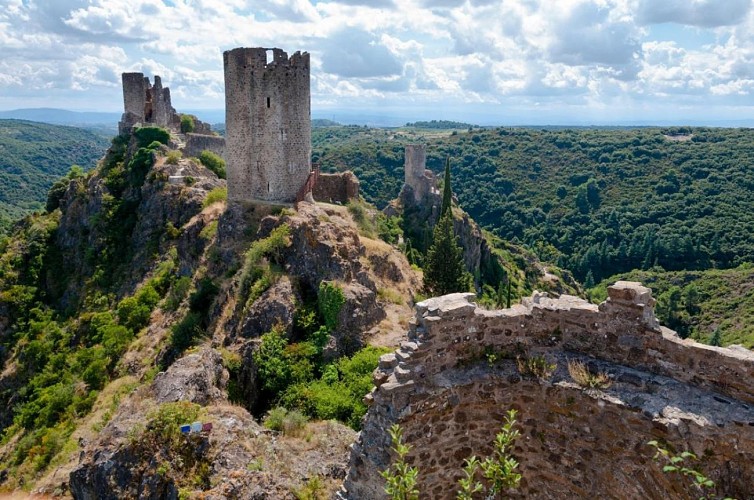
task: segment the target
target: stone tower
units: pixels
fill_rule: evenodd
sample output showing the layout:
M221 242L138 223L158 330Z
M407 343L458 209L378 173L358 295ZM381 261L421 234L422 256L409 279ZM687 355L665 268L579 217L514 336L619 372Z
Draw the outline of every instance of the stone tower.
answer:
M414 200L418 204L430 193L436 190L437 181L433 173L426 169L426 152L425 145L421 144L405 145L404 176L404 183L413 190Z
M311 170L310 69L309 54L297 52L290 57L282 49L250 48L238 48L224 52L225 97L226 101L226 144L225 155L227 164L228 196L229 201L260 201L286 203L294 202L298 192L306 182ZM270 52L272 57L268 62L267 56Z
M172 106L169 88L163 88L159 76L154 76L154 86L150 83L149 78L140 73L122 73L122 79L124 102L124 113L119 124L119 130L121 134L129 132L132 127L137 124L150 124L165 128L179 126L180 120L175 110Z

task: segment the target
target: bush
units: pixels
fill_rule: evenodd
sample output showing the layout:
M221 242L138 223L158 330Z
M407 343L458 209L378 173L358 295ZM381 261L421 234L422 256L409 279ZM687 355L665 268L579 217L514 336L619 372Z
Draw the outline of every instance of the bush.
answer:
M180 114L180 129L181 133L192 133L195 129L195 124L193 116L185 114Z
M217 187L209 191L206 196L202 203L202 207L205 208L215 203L224 202L227 200L227 187Z
M204 335L204 332L201 327L202 319L201 315L197 312L189 312L180 322L173 326L171 330L170 342L173 347L180 351L184 350L192 345L196 339Z
M166 445L169 449L174 450L181 445L181 435L180 426L184 424L191 423L197 420L199 413L201 407L197 404L183 401L162 404L148 415L148 421L144 437L148 440L152 440L157 444Z
M166 163L173 165L177 164L182 157L182 153L180 151L174 150L169 152L166 159Z
M135 129L133 134L137 140L138 148L145 148L147 147L152 148L152 143L156 141L160 144L168 145L170 138L170 133L166 130L159 127L141 127Z
M268 412L263 422L264 427L282 433L287 436L295 436L299 435L306 425L308 421L308 417L296 410L289 411L283 407L275 407Z
M320 282L318 293L318 307L326 326L329 331L334 331L338 325L338 315L345 301L345 297L343 291L335 282Z
M226 163L220 156L208 150L203 150L199 157L200 162L206 167L217 175L220 179L226 179Z

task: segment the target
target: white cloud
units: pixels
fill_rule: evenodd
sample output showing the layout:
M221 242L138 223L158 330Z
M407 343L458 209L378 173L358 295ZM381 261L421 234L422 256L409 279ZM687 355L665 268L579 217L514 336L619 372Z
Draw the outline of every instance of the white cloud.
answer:
M222 51L239 46L279 46L290 53L304 49L312 54L312 92L314 105L382 106L385 102L435 109L472 103L537 109L580 106L602 110L614 105L652 110L652 103L679 103L706 111L711 103L738 105L754 92L754 14L750 0L419 0L101 0L6 0L0 15L0 91L4 107L16 96L34 96L35 101L66 108L69 102L86 102L99 109L119 109L120 72L133 70L162 75L164 84L170 86L176 106L223 106ZM662 23L662 38L654 38L657 24Z

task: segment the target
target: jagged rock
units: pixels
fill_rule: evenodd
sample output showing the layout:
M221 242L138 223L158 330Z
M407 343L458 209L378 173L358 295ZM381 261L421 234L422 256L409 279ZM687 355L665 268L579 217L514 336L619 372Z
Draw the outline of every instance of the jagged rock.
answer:
M358 332L365 332L368 328L382 320L385 316L385 312L377 302L375 292L364 286L354 281L344 286L343 291L345 301L338 315L338 325L334 335L335 340L341 353L350 355L363 346L364 340L358 336Z
M173 481L164 475L158 474L157 469L160 464L150 460L146 460L131 447L124 447L113 452L109 450L96 454L94 461L76 469L70 475L70 492L75 500L119 500L125 498L134 498L154 500L178 500L178 491Z
M349 225L329 222L327 214L315 205L301 204L298 214L287 219L291 229L291 246L285 250L284 258L288 272L300 279L302 285L314 290L318 288L320 282L324 280L335 280L349 282L355 278L362 267L359 259L364 253L357 230Z
M161 372L156 376L152 386L155 402L162 403L180 401L186 401L199 404L204 406L212 402L222 401L226 399L225 387L228 376L227 371L223 368L221 355L216 351L211 349L203 349L198 353L187 355L177 361L165 372Z
M257 337L271 330L276 325L281 325L288 336L290 336L293 326L294 315L297 303L301 302L288 277L283 277L259 297L250 308L241 327L241 335L245 337Z

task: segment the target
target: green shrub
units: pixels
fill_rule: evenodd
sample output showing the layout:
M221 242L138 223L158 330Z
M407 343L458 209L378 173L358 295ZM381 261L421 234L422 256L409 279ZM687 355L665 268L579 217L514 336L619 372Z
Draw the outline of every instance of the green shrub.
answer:
M177 150L174 150L169 152L166 158L166 163L169 164L173 165L178 164L179 160L183 157L181 152Z
M191 278L186 276L182 276L176 280L171 287L165 302L165 308L168 310L176 310L182 301L187 295L192 283Z
M201 315L197 312L189 312L181 321L173 326L171 330L170 342L173 347L180 351L182 351L189 347L200 337L204 335L204 331L201 327L202 320Z
M190 115L184 114L180 114L180 129L181 133L190 133L195 130L195 126L194 117Z
M275 407L268 412L263 421L264 427L282 433L287 436L297 436L304 429L309 419L301 412L294 410L290 411L283 407Z
M201 407L197 404L184 401L180 401L161 404L157 409L149 413L145 432L143 437L145 441L167 446L171 450L175 450L182 446L182 435L180 429L181 425L194 422L199 416L199 412Z
M133 133L137 140L137 144L139 148L152 147L152 143L156 141L160 144L168 145L170 138L170 133L166 130L159 127L141 127L135 129Z
M253 353L253 358L258 370L258 375L261 382L262 388L273 394L281 392L289 385L291 374L290 366L286 357L285 352L288 342L284 335L282 329L276 327L271 331L262 335L259 349Z
M200 153L199 159L202 164L222 179L226 179L226 163L220 156L208 150L205 150Z
M205 208L215 203L224 202L227 200L227 187L216 187L211 190L206 196L202 203L202 207Z
M333 331L338 327L338 315L345 301L345 297L343 291L336 283L324 281L320 283L318 293L318 308L328 330Z

